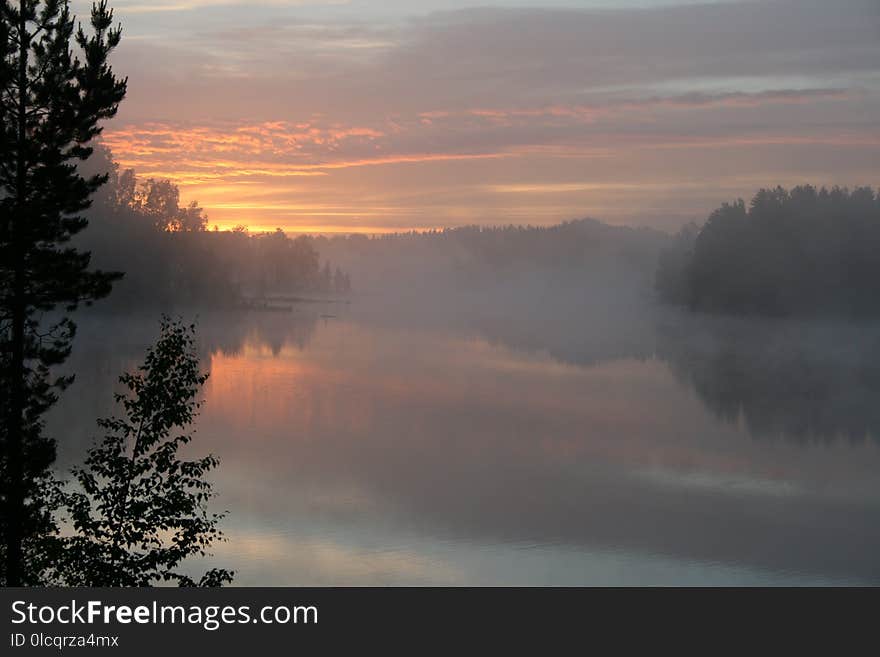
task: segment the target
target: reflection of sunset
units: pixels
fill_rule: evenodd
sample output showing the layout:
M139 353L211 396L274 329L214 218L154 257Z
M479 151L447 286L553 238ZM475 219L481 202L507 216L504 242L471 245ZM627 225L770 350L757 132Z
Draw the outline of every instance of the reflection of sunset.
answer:
M258 421L282 423L293 414L298 414L303 409L312 407L311 389L303 385L307 377L313 384L327 376L299 358L295 349L285 348L275 356L268 347L246 345L239 356L230 356L216 352L211 358L211 376L205 392L211 404L222 410L224 421L233 427L245 428ZM285 394L268 394L283 390Z
M206 423L250 436L241 446L226 445L245 459L254 441L262 444L260 454L271 445L298 444L297 467L333 459L358 459L362 451L379 453L391 449L442 451L457 446L439 458L460 458L464 454L503 453L534 462L578 462L654 469L660 467L675 470L697 464L707 472L749 474L749 462L705 449L689 437L674 434L682 408L695 403L668 385L670 374L663 364L623 360L584 369L540 356L513 351L478 340L451 339L440 334L431 337L367 331L354 325L324 327L317 341L303 351L287 346L276 353L253 338L235 355L214 354L211 359L211 377L206 389ZM456 435L448 435L439 418L461 418ZM633 409L633 394L640 398L639 410ZM391 417L396 424L385 426Z
M769 445L750 440L742 427L719 424L660 360L623 358L582 366L475 338L435 331L380 329L346 321L322 324L302 350L274 340L271 347L254 331L235 354L214 353L199 434L211 437L212 449L224 462L218 475L223 501L237 509L233 542L217 556L238 559L246 575L258 581L269 563L295 582L455 582L468 563L462 544L491 553L494 564L510 542L523 541L535 550L570 549L579 569L584 553L606 565L608 545L624 559L629 545L661 556L665 550L701 556L738 549L739 523L758 526L776 542L789 530L810 533L816 520L811 506L819 493L837 500L829 485L855 488L880 500L872 473L879 451L864 445L858 450L859 468L852 470L852 447L841 443L813 451L788 442ZM765 523L785 512L788 523ZM770 558L790 561L794 557L773 552Z
M525 586L880 584L880 189L880 2L873 0L106 0L7 0L0 15L6 47L0 69L0 276L7 288L0 295L0 584L73 587L387 585ZM210 622L278 632L324 602L308 606L267 607Z
M843 440L809 444L785 438L757 439L740 423L720 421L670 361L652 357L653 339L607 343L601 327L566 322L566 333L532 348L507 331L482 333L409 326L399 316L391 328L362 321L352 307L344 319L321 321L305 308L289 314L210 315L202 323L203 366L211 369L192 450L218 456L216 508L230 510L223 526L230 541L213 549L216 563L235 568L239 584L386 584L523 583L574 582L619 584L632 571L633 581L736 581L743 573L725 571L726 566L871 579L880 537L876 516L880 494L876 474L880 450L875 442L853 444ZM153 335L136 318L101 319L105 334L86 323L76 369L84 396L68 397L54 425L94 432L94 418L111 414L106 391L117 371L139 361L133 356L107 362L107 353L135 354ZM847 541L826 530L839 525L846 518ZM715 377L702 380L714 390L729 390ZM567 351L565 335L587 350Z

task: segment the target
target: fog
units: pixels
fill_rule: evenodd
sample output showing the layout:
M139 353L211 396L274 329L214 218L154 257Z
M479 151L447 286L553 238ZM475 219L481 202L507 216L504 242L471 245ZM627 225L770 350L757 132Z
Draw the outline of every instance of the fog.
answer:
M92 10L89 38L63 3L23 3L0 20L7 41L0 176L0 535L0 579L11 586L263 585L879 584L880 565L880 192L876 191L879 14L876 0L672 1L563 0L554 8L517 0L491 0L480 8L458 0L339 2L119 1L120 20L103 1Z
M109 298L77 313L80 334L64 370L78 377L49 417L48 430L59 439L59 473L76 464L97 433L96 419L113 415L118 375L138 366L164 312L197 323L201 367L210 374L192 453L215 453L222 461L215 478L229 542L217 547L213 561L236 570L240 584L876 584L880 579L880 411L880 338L872 248L877 235L877 195L871 190L761 190L750 204L729 204L675 236L653 229L612 226L588 217L549 227L471 227L387 235L293 235L211 231L198 206L180 207L174 187L116 170L105 195L95 205L89 245L100 268L127 272Z
M803 326L750 321L730 332L670 316L655 329L614 339L601 332L571 330L564 338L527 330L527 339L491 328L445 329L360 320L356 303L325 320L316 309L289 316L199 315L205 364L212 372L194 451L215 451L223 461L217 479L230 540L217 557L242 571L243 583L620 583L640 581L597 569L596 555L614 555L644 569L642 583L717 583L876 582L880 490L877 486L876 412L870 402L878 392L877 364L849 360L859 347L838 343L840 358L827 349L839 329L858 341L858 331L829 326L768 361L760 358L774 349L749 352L746 337L795 335ZM103 318L82 322L83 336L71 366L81 377L54 417L53 428L64 427L61 462L70 463L95 431L90 419L110 412L108 394L116 372L133 366L156 330L150 318ZM489 571L470 572L473 547L495 555ZM341 571L317 558L331 547L349 555ZM518 568L525 555L538 560L540 566L530 575ZM408 570L408 551L414 551L424 570ZM694 338L694 348L684 349L683 338Z
M237 569L239 583L334 584L726 584L875 583L880 580L880 488L877 484L880 376L880 325L871 318L747 317L697 312L662 302L654 289L657 261L674 240L661 232L620 228L587 219L550 229L463 230L384 237L310 238L321 262L330 261L351 275L352 292L339 295L299 289L297 302L277 288L265 297L278 307L225 307L181 302L97 307L79 314L80 334L67 368L79 377L51 417L50 428L60 439L60 468L74 463L95 433L94 419L113 412L110 392L119 373L136 366L157 331L158 312L170 312L197 321L202 364L211 374L193 451L216 453L222 460L216 477L229 542L216 550L214 561Z

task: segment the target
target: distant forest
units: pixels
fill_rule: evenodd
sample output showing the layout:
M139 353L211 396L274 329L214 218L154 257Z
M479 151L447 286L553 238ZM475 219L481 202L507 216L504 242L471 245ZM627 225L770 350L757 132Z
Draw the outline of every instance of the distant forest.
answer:
M321 259L310 236L288 237L280 229L268 234L249 234L244 226L231 231L208 230L208 216L195 202L181 208L178 187L169 180L139 180L132 169L120 171L107 148L99 146L87 164L90 173L109 173L109 181L95 196L89 215L89 229L77 237L77 245L91 252L93 265L101 270L124 272L124 278L114 286L114 294L101 304L111 306L192 304L217 307L242 305L243 301L283 294L348 294L352 288L351 275Z
M549 226L466 226L436 230L405 232L368 237L361 235L317 236L314 241L315 247L326 257L351 272L360 292L392 292L400 303L417 303L429 299L472 299L475 304L496 305L506 299L533 306L552 296L575 305L586 290L634 287L650 289L660 249L668 243L669 236L657 230L607 225L594 219L582 219Z
M698 311L738 315L783 316L831 315L853 317L880 315L880 194L867 187L820 189L801 185L789 191L782 188L759 190L747 208L743 200L723 205L712 213L704 226L688 225L678 235L673 244L661 253L656 278L656 288L662 300Z
M99 144L85 166L87 174L109 173L109 181L95 195L89 214L89 228L77 237L77 247L92 253L92 265L100 270L124 272L124 278L114 285L114 293L100 304L105 307L196 305L210 307L241 307L255 300L300 295L314 298L350 294L352 290L390 293L401 302L409 295L426 295L426 300L439 290L473 290L476 283L495 283L515 288L521 296L534 297L539 281L523 280L524 273L540 271L545 287L611 284L635 275L648 282L653 274L658 251L669 238L656 230L610 226L589 218L547 227L519 226L483 227L473 226L380 235L288 236L279 229L270 233L249 233L245 225L227 231L212 230L206 212L195 202L181 206L179 189L171 180L139 179L134 170L121 170L109 149Z
M318 248L332 252L343 250L352 253L383 253L389 255L401 250L417 252L420 258L438 252L455 257L458 264L476 264L489 269L530 266L564 268L578 267L595 263L597 258L609 258L633 264L654 251L661 233L650 229L612 226L593 219L581 219L548 226L503 225L499 226L464 226L439 230L413 231L381 235L371 238L361 235L349 235L315 238Z
M208 216L195 202L181 208L178 187L168 180L138 179L132 170L120 171L107 148L99 147L87 165L91 172L110 172L109 182L96 195L90 213L90 228L77 238L79 247L92 252L95 268L126 273L108 302L111 306L189 304L234 308L252 300L293 295L348 295L353 283L361 290L392 292L398 301L435 298L443 289L479 296L492 292L486 285L501 285L535 301L551 291L568 294L571 302L578 304L579 288L594 290L647 290L652 278L660 300L696 311L721 314L765 316L877 316L880 312L880 194L867 187L820 189L808 186L759 190L748 206L741 200L716 209L702 227L689 223L673 238L652 229L610 226L588 218L548 227L516 226L486 227L473 226L375 236L355 235L289 237L282 232L250 234L244 226L228 231L209 230Z

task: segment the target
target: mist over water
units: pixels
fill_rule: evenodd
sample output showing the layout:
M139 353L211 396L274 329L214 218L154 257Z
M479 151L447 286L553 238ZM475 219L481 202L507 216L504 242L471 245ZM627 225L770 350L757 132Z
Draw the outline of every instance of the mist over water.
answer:
M436 585L880 585L880 189L874 189L880 150L880 4L875 0L557 0L555 8L525 0L398 2L113 0L96 3L23 0L0 5L0 125L0 584L11 586Z
M290 313L179 311L198 320L203 366L211 371L193 450L214 453L223 461L215 476L228 541L215 549L216 561L237 570L237 585L496 584L743 584L878 583L880 579L880 442L880 417L875 404L880 388L880 326L870 322L718 319L656 306L638 269L604 267L574 281L536 269L466 281L468 273L404 278L376 274L374 285L360 287L350 303L296 304ZM50 431L60 436L60 463L67 468L95 433L94 419L112 413L110 393L117 374L136 365L157 331L156 317L148 314L84 314L70 368L78 378L50 419Z

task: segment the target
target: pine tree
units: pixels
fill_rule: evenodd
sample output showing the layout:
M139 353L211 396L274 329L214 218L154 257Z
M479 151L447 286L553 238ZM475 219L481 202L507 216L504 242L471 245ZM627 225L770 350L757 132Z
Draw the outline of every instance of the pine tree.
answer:
M44 436L42 417L71 379L50 377L50 368L65 361L76 329L68 315L79 303L88 303L107 294L116 275L89 270L89 255L72 247L69 242L88 225L82 214L89 206L91 196L107 179L106 174L83 178L76 167L93 152L89 144L101 133L100 121L113 117L126 91L126 81L115 77L107 58L120 41L121 27L113 27L113 15L105 0L92 5L89 35L71 14L68 0L1 0L0 5L0 249L0 489L0 582L8 586L40 583L39 562L40 538L53 527L44 488L54 456L54 441ZM43 318L51 312L55 319L47 323Z

